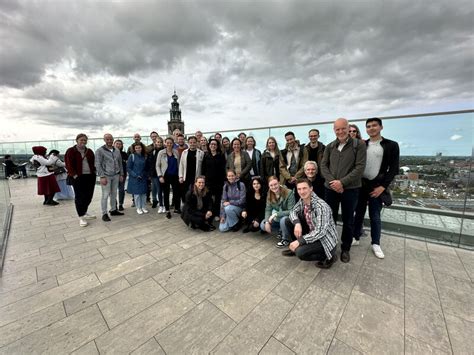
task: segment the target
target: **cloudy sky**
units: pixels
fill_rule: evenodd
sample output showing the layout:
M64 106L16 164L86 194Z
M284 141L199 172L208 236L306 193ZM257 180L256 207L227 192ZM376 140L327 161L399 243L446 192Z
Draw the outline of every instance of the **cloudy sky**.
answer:
M473 27L473 1L454 0L330 1L228 1L180 1L17 1L7 0L0 3L0 141L71 138L81 131L97 137L108 131L116 135L130 135L137 131L147 135L153 129L165 134L169 107L174 87L179 96L187 133L198 129L208 131L332 120L337 117L357 118L453 110L471 109L473 105L474 32Z

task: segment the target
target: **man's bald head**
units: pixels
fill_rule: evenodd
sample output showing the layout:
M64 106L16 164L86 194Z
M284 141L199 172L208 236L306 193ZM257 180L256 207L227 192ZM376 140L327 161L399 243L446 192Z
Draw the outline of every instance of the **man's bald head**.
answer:
M103 137L104 141L108 147L112 147L113 145L114 140L113 136L109 133L105 133Z
M335 120L334 125L334 131L338 140L342 142L346 141L349 135L349 123L347 119L345 118L339 118Z

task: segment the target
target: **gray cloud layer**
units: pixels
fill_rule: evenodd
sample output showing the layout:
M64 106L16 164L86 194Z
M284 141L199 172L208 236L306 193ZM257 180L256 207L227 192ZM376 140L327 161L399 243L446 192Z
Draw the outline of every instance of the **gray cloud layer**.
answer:
M333 1L162 1L154 2L38 1L0 2L0 97L9 99L0 108L8 114L26 114L42 123L75 127L77 122L85 120L87 126L94 127L117 123L128 115L146 117L166 114L169 101L169 81L181 83L187 91L181 105L187 104L187 110L196 113L226 112L236 117L235 107L254 105L255 110L280 104L290 105L299 101L310 112L327 112L343 107L359 112L383 112L409 106L428 105L441 101L466 101L472 99L473 61L473 42L472 29L473 7L470 1ZM142 99L122 110L110 110L111 100L117 105L118 97L149 89L149 78L165 82L168 92L156 94L157 98ZM242 103L232 102L241 96Z

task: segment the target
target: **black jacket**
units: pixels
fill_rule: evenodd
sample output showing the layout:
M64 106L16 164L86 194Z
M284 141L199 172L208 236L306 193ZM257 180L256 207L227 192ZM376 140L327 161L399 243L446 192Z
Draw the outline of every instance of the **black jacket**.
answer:
M388 188L394 178L399 172L399 157L400 155L399 146L397 142L382 137L381 145L383 149L383 156L381 166L378 175L371 181L374 187L379 186L383 186L384 188ZM368 146L370 140L366 140L366 145Z
M280 176L280 172L279 168L280 162L280 156L279 154L275 154L275 158L272 157L270 153L266 150L265 150L261 158L261 162L260 175L265 184L266 184L269 177L273 175L275 175L279 180Z
M208 192L203 198L203 205L201 209L197 209L197 196L191 191L187 191L181 217L186 224L193 223L199 225L206 222L205 215L207 211L212 211L212 201L211 196Z
M156 149L156 148L147 153L147 161L149 169L149 177L157 177L156 164L157 157L159 152L160 151L165 148Z
M215 184L219 185L221 189L226 177L226 160L224 155L217 153L214 157L210 152L206 152L203 159L201 167L201 173L206 179L206 185L211 186Z

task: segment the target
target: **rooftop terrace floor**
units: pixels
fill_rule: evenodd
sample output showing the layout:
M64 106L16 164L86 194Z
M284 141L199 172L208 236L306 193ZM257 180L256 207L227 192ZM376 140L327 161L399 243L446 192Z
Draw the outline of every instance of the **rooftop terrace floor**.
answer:
M384 235L381 244L387 258L383 260L376 259L370 250L369 238L362 239L361 245L351 249L351 263L344 264L339 261L329 270L319 270L312 263L281 256L273 237L256 234L199 232L188 229L176 215L170 220L150 209L152 213L140 216L131 208L126 208L126 214L106 223L97 218L86 228L80 228L72 200L55 207L42 206L42 197L36 195L36 179L10 181L12 200L15 207L3 274L0 280L0 353L17 354L42 353L66 354L129 353L183 354L192 353L283 354L422 353L473 353L470 342L474 337L474 304L473 300L474 252ZM99 214L100 190L97 186L90 211Z

